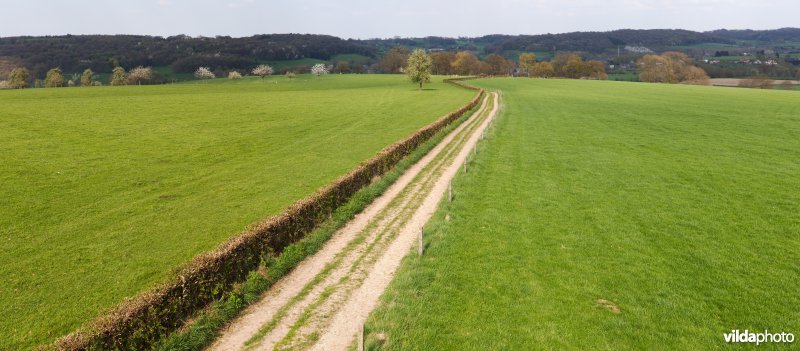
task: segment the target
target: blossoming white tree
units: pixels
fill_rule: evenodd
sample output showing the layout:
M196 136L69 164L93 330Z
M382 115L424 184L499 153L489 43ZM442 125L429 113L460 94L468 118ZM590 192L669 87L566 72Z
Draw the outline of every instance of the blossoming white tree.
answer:
M242 75L237 71L231 71L230 73L229 71L228 78L231 80L238 80L242 78Z
M320 63L314 65L311 69L311 73L316 75L318 76L329 73L329 69L324 64Z
M257 75L255 76L260 76L262 79L273 74L274 70L271 66L264 64L262 64L253 69L252 74Z
M207 67L199 67L195 72L195 77L202 80L211 79L212 79L216 78L215 74Z
M426 83L430 83L431 77L432 60L423 49L417 49L412 53L408 59L406 73L410 80L414 83L419 84L419 89L422 90L423 84Z
M148 82L152 76L152 69L149 67L145 68L145 67L140 66L133 69L129 72L127 76L130 84L136 85L140 85L144 82Z

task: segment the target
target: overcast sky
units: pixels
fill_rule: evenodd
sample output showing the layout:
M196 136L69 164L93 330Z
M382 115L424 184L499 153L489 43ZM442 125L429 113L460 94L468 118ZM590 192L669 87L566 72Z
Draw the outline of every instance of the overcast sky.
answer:
M800 25L800 0L415 0L393 1L366 0L52 0L3 0L0 36L83 34L142 34L166 36L180 34L211 36L226 35L238 37L264 33L302 33L329 34L347 38L366 38L402 36L478 36L488 34L535 34L580 31L601 31L625 28L641 29L676 28L702 31L722 28L737 29L773 29Z

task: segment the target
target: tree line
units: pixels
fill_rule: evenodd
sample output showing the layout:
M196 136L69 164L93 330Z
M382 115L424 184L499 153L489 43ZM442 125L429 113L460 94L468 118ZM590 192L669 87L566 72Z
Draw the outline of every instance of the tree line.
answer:
M710 85L710 79L706 72L693 64L693 60L683 53L679 52L666 52L660 55L651 54L644 56L636 62L640 81L645 82L658 83L706 85Z
M88 68L95 72L109 73L116 67L170 67L174 73L191 73L199 67L207 67L219 77L234 70L245 71L261 63L311 58L327 61L340 54L359 54L367 60L333 62L332 73L393 73L400 65L383 65L378 61L397 47L425 49L430 52L471 52L483 58L493 54L506 57L512 52L538 52L540 56L569 52L579 53L583 58L619 61L618 49L627 45L646 47L656 51L673 50L677 46L683 46L682 51L697 59L708 53L706 49L689 47L694 44L715 43L738 45L741 40L761 40L760 48L772 48L777 51L789 52L777 49L786 43L800 41L800 29L786 28L772 31L729 31L697 32L681 30L621 30L606 32L583 32L536 35L490 35L473 38L453 38L437 37L352 40L323 35L289 34L257 35L241 38L224 36L210 37L192 37L181 35L168 37L125 35L74 35L31 37L27 36L0 38L0 79L9 79L7 65L26 67L32 80L42 79L50 69L57 66L65 72L81 72ZM738 67L720 65L716 67L703 67L713 77L752 75ZM779 68L766 68L757 73L777 77L795 77L798 71L786 63ZM470 71L486 74L498 74L502 62L496 57L492 68L479 67ZM279 73L291 72L308 73L312 65L299 65L294 67L281 67ZM170 80L156 71L151 80L157 82Z
M35 79L33 86L37 88L51 88L83 86L84 87L104 85L93 71L87 68L82 74L66 78L61 68L53 68L48 70L44 79ZM128 71L119 66L113 69L107 83L111 86L141 85L157 84L161 82L157 80L158 73L150 67L139 66ZM8 80L0 81L0 89L21 89L28 88L31 75L27 68L19 67L12 70ZM248 73L263 79L274 74L276 69L266 64L259 64ZM195 69L193 73L195 78L201 81L218 78L217 74L208 67L200 66ZM330 73L332 66L321 64L316 64L309 68L309 72L318 76ZM245 76L237 70L232 70L226 73L229 80L241 80ZM296 77L296 73L288 70L284 75L290 79Z
M213 70L243 69L254 66L259 62L314 58L325 60L339 54L358 54L375 58L378 50L357 40L348 40L326 35L290 34L271 34L239 38L226 36L208 37L191 37L182 35L163 38L164 37L125 35L76 35L33 37L10 37L0 38L0 57L14 58L16 65L27 67L33 77L43 77L51 67L58 67L67 72L80 72L88 68L96 72L109 72L116 67L141 67L171 66L175 72L190 73L200 66L208 67Z
M584 61L579 55L572 53L563 53L558 55L551 61L537 61L536 53L523 53L519 55L517 63L498 54L489 54L482 60L472 52L468 51L451 52L447 51L438 51L429 54L431 61L431 73L437 75L512 76L518 75L541 78L558 77L581 79L607 79L604 62L594 60ZM394 47L379 62L382 72L389 73L401 73L406 69L405 64L410 54L410 50L400 47Z

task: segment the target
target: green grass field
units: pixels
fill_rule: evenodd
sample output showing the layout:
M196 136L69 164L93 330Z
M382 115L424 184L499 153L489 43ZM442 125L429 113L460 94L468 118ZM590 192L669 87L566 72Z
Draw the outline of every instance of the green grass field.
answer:
M421 258L409 255L367 325L369 347L380 350L377 335L384 332L383 350L706 350L726 348L722 335L732 329L800 333L800 130L800 94L795 92L593 81L516 79L473 80L474 85L503 91L504 109L467 173L458 176L454 184L455 202L442 205L426 231L426 254ZM759 349L786 349L784 344L762 344Z
M364 64L372 60L369 57L357 54L340 54L332 57L327 61L319 59L307 58L292 60L272 61L266 62L276 69L289 68L300 66L312 66L319 63L328 64L333 64L340 61L347 62L352 62L356 64Z
M308 58L302 58L304 59L290 60L275 61L271 61L265 62L276 69L287 68L291 68L297 66L312 66L319 63L328 64L328 62L320 59Z
M175 266L237 234L253 222L277 212L343 174L384 147L470 101L474 92L439 82L420 92L402 76L339 75L320 77L302 76L290 81L278 76L264 81L254 78L233 82L226 79L161 86L101 87L0 91L0 277L0 350L28 349L69 332L111 306L153 284Z
M691 48L707 49L711 50L715 49L719 49L721 50L735 48L740 47L734 44L714 43L698 43L700 44L687 45L683 45L675 46L676 49L693 49Z
M357 54L339 54L334 56L330 58L329 62L334 63L342 61L345 62L352 62L358 64L364 64L370 61L375 59L363 55Z
M622 81L635 82L639 81L639 77L635 70L615 70L615 71L608 73L608 80L615 81Z

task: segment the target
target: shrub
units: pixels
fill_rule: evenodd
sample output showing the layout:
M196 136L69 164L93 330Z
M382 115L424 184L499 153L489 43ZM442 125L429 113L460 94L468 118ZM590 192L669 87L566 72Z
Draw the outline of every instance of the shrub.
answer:
M126 85L127 83L127 74L124 68L118 66L113 69L111 78L110 83L110 85L115 86L119 86Z
M744 79L740 80L738 86L741 87L747 88L768 89L772 89L774 81L766 77L751 77L753 78Z
M48 71L46 75L45 82L45 86L49 88L58 87L62 87L64 84L64 80L63 73L60 68L53 68Z
M212 79L216 78L215 74L207 67L199 67L195 72L194 74L196 78L203 80Z
M82 74L80 78L81 87L82 86L93 86L94 78L94 72L90 69L87 68Z
M253 74L262 78L262 79L273 74L274 71L272 67L268 65L262 64L253 69L252 74Z
M25 88L28 86L28 80L30 75L27 69L23 68L15 68L11 73L9 77L9 81L6 82L6 88L16 89Z

